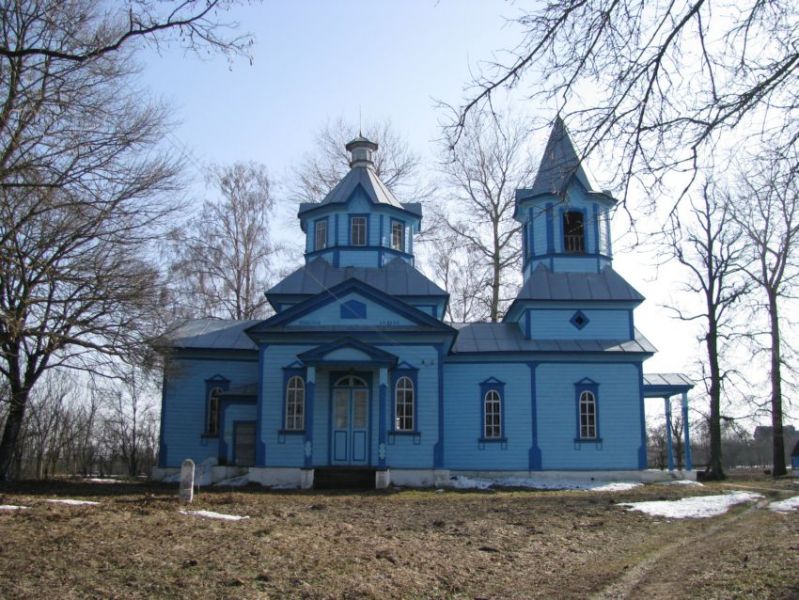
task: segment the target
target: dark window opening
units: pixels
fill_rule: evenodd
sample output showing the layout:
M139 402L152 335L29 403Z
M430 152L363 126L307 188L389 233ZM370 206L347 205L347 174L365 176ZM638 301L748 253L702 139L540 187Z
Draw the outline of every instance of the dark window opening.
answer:
M570 211L563 214L564 250L567 253L574 253L581 254L585 252L585 242L584 217L582 212L574 211Z

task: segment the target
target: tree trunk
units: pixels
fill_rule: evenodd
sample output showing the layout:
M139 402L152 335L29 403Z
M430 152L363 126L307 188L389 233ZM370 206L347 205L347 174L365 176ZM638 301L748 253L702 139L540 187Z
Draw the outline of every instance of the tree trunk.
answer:
M29 394L29 390L22 388L16 388L12 387L11 392L9 410L3 432L2 441L0 441L0 481L7 481L11 479L12 475L12 466L15 450L23 422Z
M778 311L778 301L776 293L769 289L769 306L771 349L771 402L772 424L773 456L773 466L772 473L774 477L784 476L787 472L785 457L783 425L781 385L781 367L780 334Z
M722 463L720 409L720 398L721 394L717 328L715 320L711 319L709 325L706 341L707 345L710 374L710 416L709 420L710 454L705 478L719 480L725 479Z

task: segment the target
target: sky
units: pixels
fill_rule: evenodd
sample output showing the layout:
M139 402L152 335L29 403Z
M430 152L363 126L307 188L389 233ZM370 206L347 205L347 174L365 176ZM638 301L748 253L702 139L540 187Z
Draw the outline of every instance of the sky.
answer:
M187 158L192 179L201 182L206 164L253 160L266 164L273 179L285 186L303 156L313 151L314 136L327 121L342 117L352 122L388 119L405 136L411 149L427 161L435 160L441 124L447 116L440 103L459 105L468 92L468 83L484 62L503 58L502 49L512 48L521 41L519 26L511 21L523 9L523 4L496 0L407 0L400 2L299 0L292 2L270 2L237 8L227 16L255 36L252 65L242 58L231 62L219 55L200 58L172 49L142 52L141 86L172 106L176 127L164 140L172 150ZM636 311L636 325L661 351L644 365L647 372L694 371L699 348L694 327L675 321L663 306L679 295L680 272L674 264L654 269L654 257L640 250L621 252L622 244L614 243L616 270L648 298ZM515 113L549 121L556 115L517 94L510 99ZM288 197L278 197L278 217L286 230L300 236L299 225L291 211L296 207ZM625 224L616 221L613 232L614 242L623 238ZM603 183L602 172L594 168L592 173ZM545 137L536 142L542 152ZM194 193L201 194L203 189L195 184Z

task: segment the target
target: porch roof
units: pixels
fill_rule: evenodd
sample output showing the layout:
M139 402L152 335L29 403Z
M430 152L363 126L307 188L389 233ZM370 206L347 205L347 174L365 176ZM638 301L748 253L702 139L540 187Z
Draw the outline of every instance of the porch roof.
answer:
M685 375L680 373L665 373L663 374L644 374L643 379L643 387L644 397L651 398L657 398L668 397L687 392L695 386L694 382Z

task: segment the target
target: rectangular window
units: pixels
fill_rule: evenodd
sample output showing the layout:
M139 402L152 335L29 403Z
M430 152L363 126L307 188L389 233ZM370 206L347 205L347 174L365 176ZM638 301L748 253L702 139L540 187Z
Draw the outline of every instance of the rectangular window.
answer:
M392 221L391 228L391 248L403 252L405 251L405 227L404 223L396 221Z
M578 211L568 211L563 214L564 252L571 253L581 254L585 252L585 242L584 219L583 213Z
M323 219L315 222L314 250L321 250L327 248L327 219Z
M354 246L367 246L367 219L363 216L352 216L350 222L351 229L350 234L350 243Z

